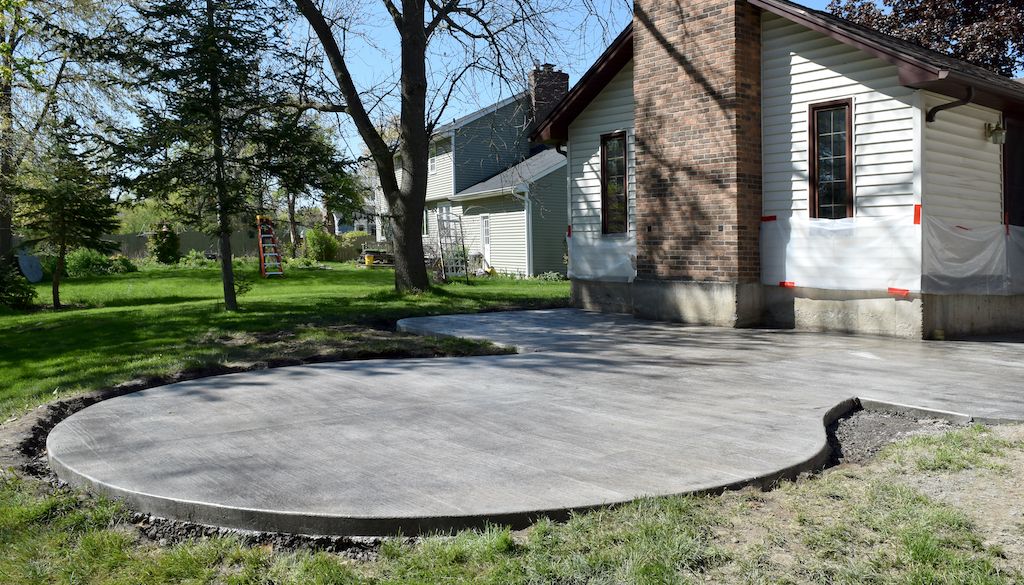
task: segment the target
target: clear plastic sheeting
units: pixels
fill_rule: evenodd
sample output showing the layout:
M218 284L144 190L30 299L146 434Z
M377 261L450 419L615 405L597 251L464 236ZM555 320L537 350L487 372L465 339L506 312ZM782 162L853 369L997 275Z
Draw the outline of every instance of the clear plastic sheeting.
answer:
M938 294L964 294L997 295L1024 294L1024 227L995 224L968 227L948 224L926 216L924 220L924 256L922 286L924 292Z
M567 237L567 244L569 252L568 276L575 279L632 282L636 275L636 259L637 251L635 234L612 236L582 232L574 232L571 237Z
M850 291L884 291L891 288L917 292L921 289L921 226L914 224L912 214L896 217L865 217L831 220L792 217L762 222L760 240L762 283L777 286L785 282L791 286Z

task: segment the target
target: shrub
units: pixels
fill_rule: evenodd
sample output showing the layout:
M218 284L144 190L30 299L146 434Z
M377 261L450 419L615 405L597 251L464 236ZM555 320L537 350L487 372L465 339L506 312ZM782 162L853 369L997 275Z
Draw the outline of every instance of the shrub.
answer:
M21 310L31 308L36 300L36 292L29 282L21 275L15 263L8 260L0 260L0 306Z
M294 259L290 258L286 259L286 265L290 268L316 268L320 265L314 260L304 256L300 256Z
M563 281L567 279L565 275L559 272L550 271L540 274L535 277L537 280L548 281Z
M119 274L138 272L139 268L127 257L120 255L116 255L110 258L111 263L110 268L110 273Z
M178 262L181 256L179 252L180 244L180 239L177 233L167 224L163 224L156 231L147 241L147 247L149 256L158 262L164 264L174 264Z
M370 236L366 231L357 231L344 232L340 237L343 246L351 246L360 245L364 239L368 238Z
M318 229L311 229L306 231L303 251L303 255L311 260L322 261L336 260L339 250L339 243L336 237Z
M111 271L113 262L108 256L98 251L87 248L78 248L68 253L66 257L65 264L67 275L72 278L76 278L109 274Z
M203 252L194 249L189 251L186 255L180 258L178 265L183 268L206 268L214 266L215 262L207 258Z

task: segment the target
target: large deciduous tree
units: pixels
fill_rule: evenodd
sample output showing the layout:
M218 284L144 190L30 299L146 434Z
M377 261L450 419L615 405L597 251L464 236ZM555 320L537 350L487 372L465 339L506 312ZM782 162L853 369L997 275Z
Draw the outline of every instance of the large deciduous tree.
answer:
M922 46L956 57L1009 77L1024 69L1024 4L1019 0L881 0L881 6L874 0L831 0L828 9L839 16Z
M382 136L381 124L374 121L372 110L383 98L371 91L369 80L356 83L344 44L352 32L345 15L331 18L318 0L293 0L320 42L339 91L344 112L351 118L373 161L388 206L395 256L395 282L397 290L423 290L429 287L421 233L426 192L430 138L453 93L464 88L459 83L469 71L483 71L507 82L522 72L522 63L539 54L549 52L557 41L551 16L573 2L556 0L381 0L381 7L400 40L389 52L400 70L395 93L399 96L397 145ZM428 64L430 44L444 41L451 50ZM585 9L593 8L590 1L574 3ZM367 10L365 2L355 10ZM439 77L437 69L448 67Z
M95 69L83 48L83 40L102 33L113 20L114 6L99 0L0 0L0 255L10 253L13 243L12 220L14 209L12 197L21 163L28 157L45 148L36 141L53 108L58 105L66 112L74 112L80 120L94 121L115 96L105 83L105 71Z

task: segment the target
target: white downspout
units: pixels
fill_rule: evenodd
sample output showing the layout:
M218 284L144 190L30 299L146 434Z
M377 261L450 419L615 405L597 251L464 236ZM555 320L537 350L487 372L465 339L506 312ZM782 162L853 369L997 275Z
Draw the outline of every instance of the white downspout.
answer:
M532 234L533 230L532 223L532 204L529 189L524 194L524 203L526 227L526 259L527 277L534 276L533 247Z

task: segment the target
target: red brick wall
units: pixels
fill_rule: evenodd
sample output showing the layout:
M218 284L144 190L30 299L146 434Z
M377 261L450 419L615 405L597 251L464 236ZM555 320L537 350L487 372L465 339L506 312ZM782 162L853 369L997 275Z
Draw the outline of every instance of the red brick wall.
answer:
M634 90L636 105L636 220L638 243L638 278L714 282L757 282L759 278L758 238L761 212L760 99L760 11L743 0L636 0L634 12Z

